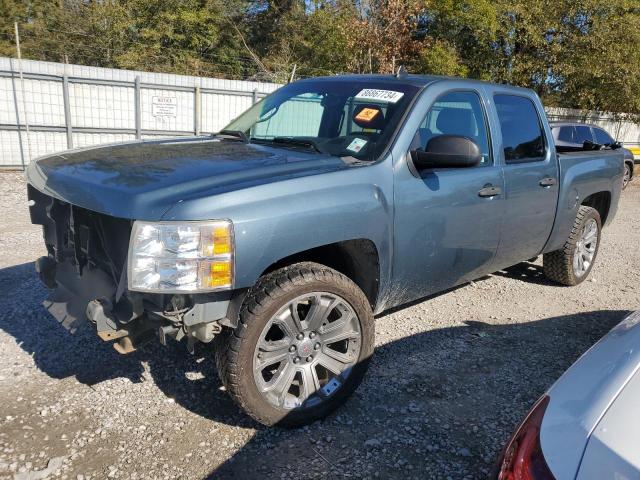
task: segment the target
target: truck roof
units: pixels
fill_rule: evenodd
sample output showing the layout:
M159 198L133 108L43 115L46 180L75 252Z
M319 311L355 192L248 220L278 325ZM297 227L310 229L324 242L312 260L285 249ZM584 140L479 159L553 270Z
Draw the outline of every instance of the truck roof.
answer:
M532 89L507 85L466 78L431 75L425 75L409 74L398 76L390 74L346 74L332 76L316 77L300 80L302 82L320 80L327 81L361 81L384 82L423 87L441 81L453 81L466 83L472 86L479 86L488 85L516 91L523 91L531 93Z

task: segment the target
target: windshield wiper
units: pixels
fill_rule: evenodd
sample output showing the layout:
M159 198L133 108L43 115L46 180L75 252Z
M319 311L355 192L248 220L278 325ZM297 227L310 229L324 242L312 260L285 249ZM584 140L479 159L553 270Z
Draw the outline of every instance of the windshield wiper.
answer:
M292 137L275 137L272 139L261 139L252 137L251 140L257 143L271 143L287 145L298 147L303 147L310 148L314 150L319 153L324 153L319 147L315 141L309 139L305 139Z
M223 136L232 137L241 141L245 143L249 143L249 139L246 134L242 131L238 130L228 130L224 129L213 136L217 136L219 135Z

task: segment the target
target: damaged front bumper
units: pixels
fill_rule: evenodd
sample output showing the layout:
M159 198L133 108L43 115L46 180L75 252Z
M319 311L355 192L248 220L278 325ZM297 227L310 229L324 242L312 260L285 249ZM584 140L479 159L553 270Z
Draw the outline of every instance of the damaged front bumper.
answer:
M37 260L35 267L42 281L53 292L44 302L45 309L72 334L85 320L91 322L100 338L106 341L114 341L114 348L121 353L129 353L145 342L157 338L165 345L168 338L186 341L191 352L196 342L211 342L224 326L235 326L239 307L243 297L243 292L231 291L202 294L163 294L132 292L127 289L127 255L132 221L89 211L48 196L29 186L30 211L32 223L42 225L48 255Z

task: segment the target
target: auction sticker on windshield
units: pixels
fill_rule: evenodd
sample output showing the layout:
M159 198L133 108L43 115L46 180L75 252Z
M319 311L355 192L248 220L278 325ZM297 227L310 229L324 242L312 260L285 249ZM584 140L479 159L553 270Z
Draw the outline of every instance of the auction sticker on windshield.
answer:
M367 141L363 139L359 138L355 138L347 147L347 151L348 150L355 153L361 152L360 151L367 143Z
M362 89L354 98L359 99L373 100L390 103L396 103L403 97L404 93L402 92L374 89Z

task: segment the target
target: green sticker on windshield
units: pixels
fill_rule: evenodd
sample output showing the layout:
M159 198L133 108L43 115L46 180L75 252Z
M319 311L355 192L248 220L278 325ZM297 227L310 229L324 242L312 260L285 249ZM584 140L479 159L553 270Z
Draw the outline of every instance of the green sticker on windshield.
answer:
M362 149L367 143L367 141L363 139L359 138L355 138L347 147L347 150L356 153L360 152Z

